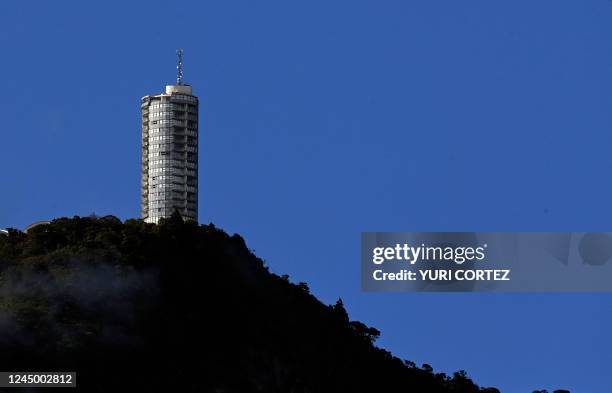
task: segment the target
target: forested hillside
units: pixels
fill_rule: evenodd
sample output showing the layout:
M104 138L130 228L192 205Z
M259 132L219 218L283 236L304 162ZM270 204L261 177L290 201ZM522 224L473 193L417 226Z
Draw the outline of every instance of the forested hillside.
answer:
M335 305L324 305L313 296L305 283L291 283L288 277L270 273L264 263L249 250L239 235L230 236L212 225L199 225L174 217L155 225L136 220L121 221L111 216L53 220L52 224L39 226L26 233L11 230L8 236L0 236L0 371L76 371L79 391L115 392L127 389L140 392L435 392L499 392L494 388L480 388L461 370L450 376L436 372L428 365L417 366L375 346L379 331L358 321L351 321L340 299Z

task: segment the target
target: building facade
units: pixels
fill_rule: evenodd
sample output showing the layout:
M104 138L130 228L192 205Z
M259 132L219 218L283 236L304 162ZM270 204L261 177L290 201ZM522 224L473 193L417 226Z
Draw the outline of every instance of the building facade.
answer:
M142 123L142 163L141 206L142 218L148 223L157 223L159 219L169 217L177 210L185 220L198 220L198 124L199 102L197 97L193 95L191 86L182 84L179 78L176 85L167 86L164 94L144 96L141 101Z

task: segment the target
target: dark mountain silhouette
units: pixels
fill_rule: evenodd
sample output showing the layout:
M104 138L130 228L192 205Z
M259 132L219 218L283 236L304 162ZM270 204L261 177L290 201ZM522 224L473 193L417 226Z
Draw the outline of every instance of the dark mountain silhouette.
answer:
M184 222L177 215L154 226L135 219L123 222L114 217L56 219L48 225L37 226L26 233L10 230L8 236L0 236L0 371L76 371L79 391L106 392L130 391L147 392L368 392L497 393L496 388L480 388L461 370L450 376L434 372L430 365L417 366L375 346L379 331L358 321L351 321L340 300L332 306L323 304L311 295L306 283L292 284L287 277L270 273L263 262L249 250L239 235L230 236L215 226Z

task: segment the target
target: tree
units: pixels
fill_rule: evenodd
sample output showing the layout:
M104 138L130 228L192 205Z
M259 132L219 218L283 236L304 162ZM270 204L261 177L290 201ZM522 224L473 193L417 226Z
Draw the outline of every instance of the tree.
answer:
M368 326L359 321L351 321L349 325L350 325L353 330L361 337L362 337L371 343L373 343L378 339L380 335L380 331L375 328Z

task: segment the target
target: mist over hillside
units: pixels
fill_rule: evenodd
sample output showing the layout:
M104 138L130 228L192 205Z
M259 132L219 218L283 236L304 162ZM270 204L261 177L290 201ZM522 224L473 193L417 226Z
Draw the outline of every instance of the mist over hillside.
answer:
M379 331L358 321L351 321L340 299L333 305L324 305L310 293L306 283L292 283L289 278L269 272L262 260L253 254L239 235L230 236L213 225L198 225L175 216L156 225L137 220L122 221L109 217L62 218L32 229L27 234L12 229L7 236L0 236L0 371L76 371L79 391L112 392L127 390L154 392L370 392L497 393L498 389L478 387L462 370L450 376L435 372L430 365L418 366L375 346Z

